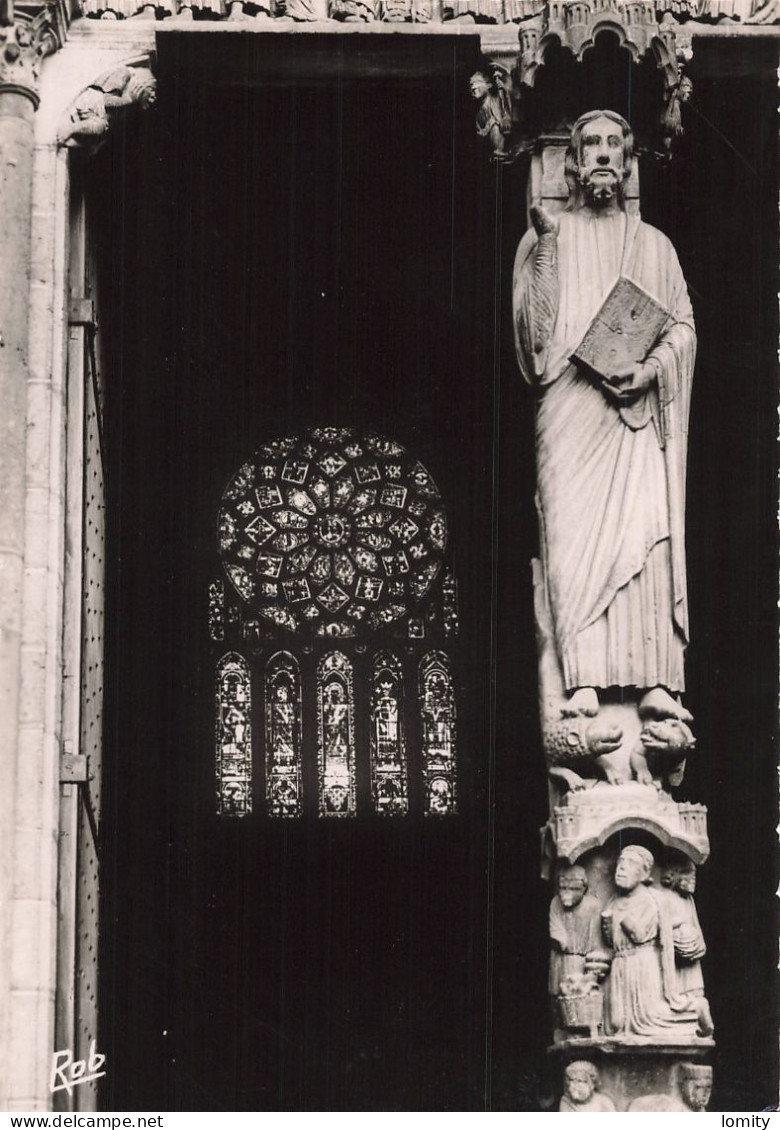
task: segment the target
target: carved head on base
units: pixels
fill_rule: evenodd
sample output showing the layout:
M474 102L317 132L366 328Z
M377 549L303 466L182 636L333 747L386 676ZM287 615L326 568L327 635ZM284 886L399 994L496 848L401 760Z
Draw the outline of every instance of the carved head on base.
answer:
M711 1066L699 1064L684 1063L679 1066L679 1084L682 1097L687 1106L694 1112L701 1112L705 1111L710 1101L713 1081L713 1070Z
M583 1105L591 1099L598 1085L599 1079L599 1073L595 1066L588 1061L580 1060L568 1065L564 1073L564 1088L567 1098L575 1105Z

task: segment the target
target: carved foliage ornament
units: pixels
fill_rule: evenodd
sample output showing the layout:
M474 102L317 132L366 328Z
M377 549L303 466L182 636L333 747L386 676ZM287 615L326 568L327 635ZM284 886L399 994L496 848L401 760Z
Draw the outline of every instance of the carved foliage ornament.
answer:
M15 20L12 8L0 12L0 35L0 92L13 92L22 94L31 100L36 109L39 103L38 86L39 71L42 58L56 50L61 43L64 32L55 21L57 10L45 8L30 19L19 15Z

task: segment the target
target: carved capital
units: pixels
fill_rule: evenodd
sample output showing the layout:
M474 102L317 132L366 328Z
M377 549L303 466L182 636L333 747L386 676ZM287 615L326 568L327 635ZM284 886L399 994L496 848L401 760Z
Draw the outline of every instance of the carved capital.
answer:
M59 13L55 7L44 7L33 14L6 10L7 22L0 22L0 93L17 93L29 98L37 110L39 103L38 83L41 60L60 46L63 40L64 26L57 17Z
M117 117L126 113L129 107L136 107L146 111L156 103L156 80L150 68L148 57L135 63L120 65L103 74L78 95L72 104L58 133L58 145L79 146L94 151L102 145Z

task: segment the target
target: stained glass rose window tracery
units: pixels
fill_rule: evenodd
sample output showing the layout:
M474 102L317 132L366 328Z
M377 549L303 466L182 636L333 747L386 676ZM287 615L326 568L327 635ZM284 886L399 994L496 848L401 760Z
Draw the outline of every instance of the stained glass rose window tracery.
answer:
M273 623L293 631L313 631L316 635L349 638L365 628L373 631L408 615L430 589L442 566L447 536L446 518L437 486L425 468L396 443L374 433L360 434L355 429L324 427L268 443L238 470L223 495L218 522L220 554L228 577L242 600Z

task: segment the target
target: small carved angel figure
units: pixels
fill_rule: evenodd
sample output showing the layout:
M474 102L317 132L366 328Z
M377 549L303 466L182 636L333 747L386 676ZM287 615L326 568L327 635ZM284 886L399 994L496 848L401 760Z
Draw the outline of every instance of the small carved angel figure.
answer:
M693 90L692 82L687 76L683 75L678 84L666 92L664 108L662 112L660 121L663 137L664 147L667 153L671 150L674 141L681 137L684 131L682 121L681 106L690 100Z
M492 146L494 159L499 160L503 159L506 148L506 140L512 131L512 102L511 95L504 84L503 75L499 77L496 72L504 68L494 68L494 72L490 77L480 70L470 77L470 89L472 97L479 105L476 117L477 131L479 135L487 138Z

